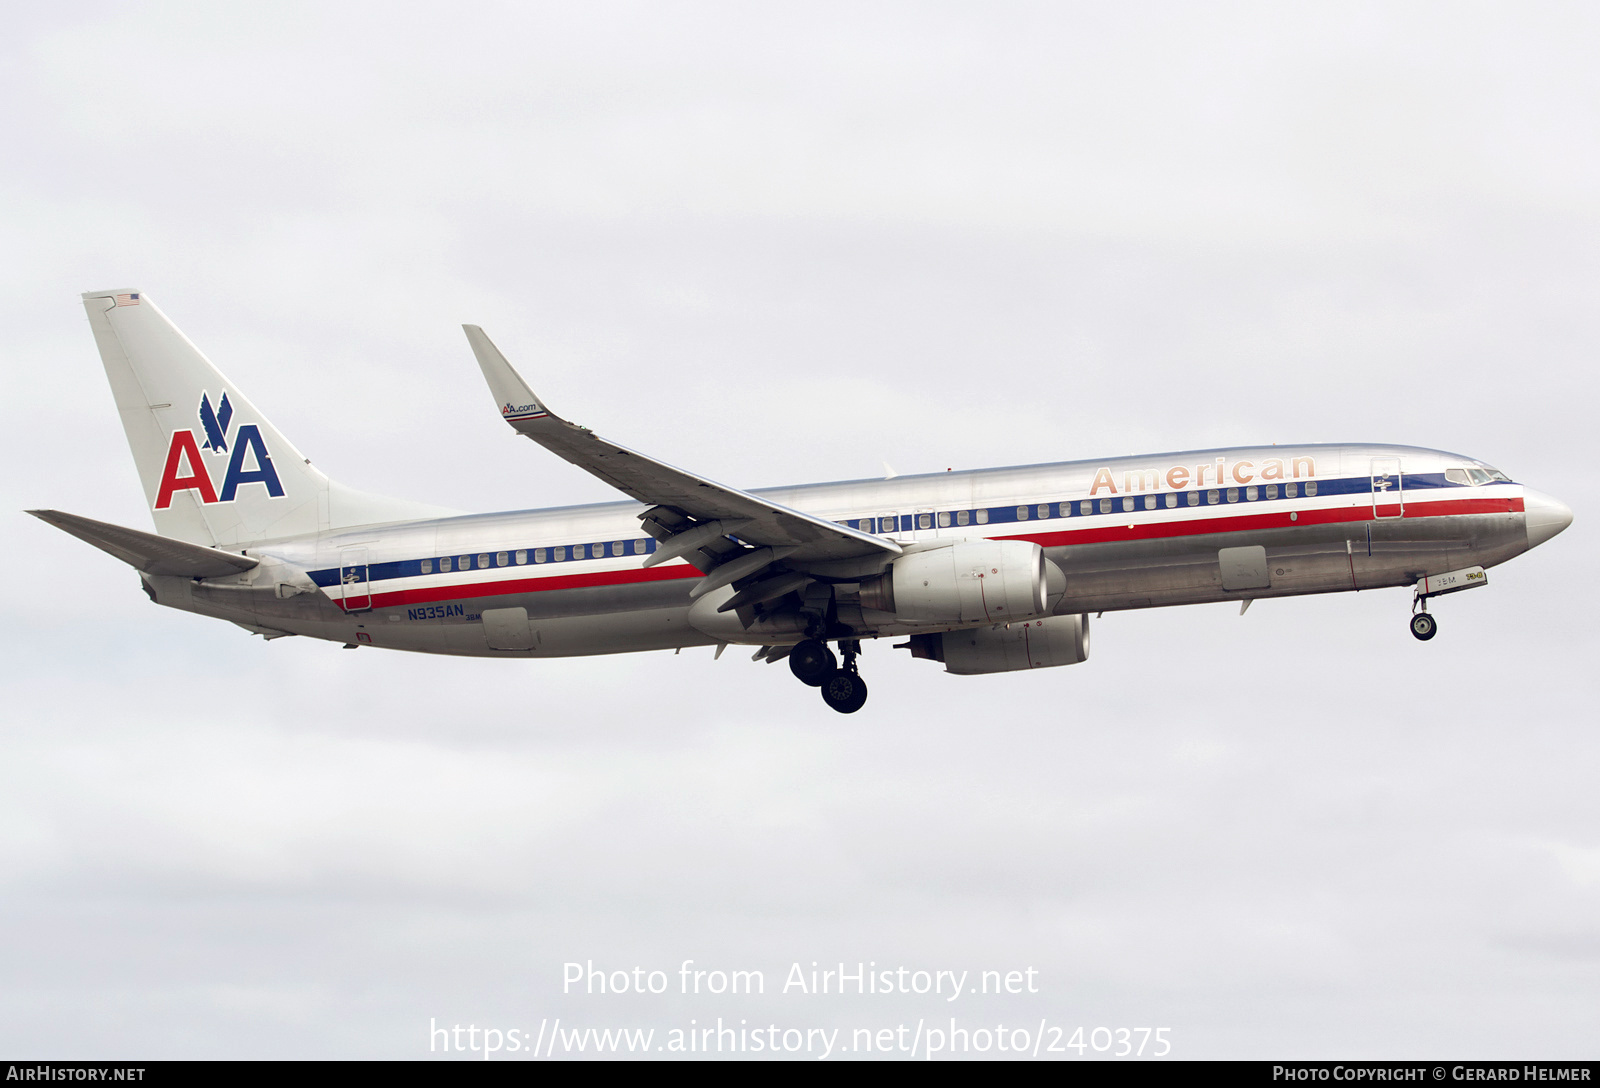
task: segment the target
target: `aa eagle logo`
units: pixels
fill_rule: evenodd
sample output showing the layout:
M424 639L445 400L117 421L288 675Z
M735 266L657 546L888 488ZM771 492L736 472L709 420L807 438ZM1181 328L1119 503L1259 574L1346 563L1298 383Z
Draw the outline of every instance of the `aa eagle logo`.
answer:
M218 411L213 411L207 395L203 392L199 412L199 416L207 438L202 448L225 453L227 449L226 433L234 411L225 391L221 396Z
M235 413L225 390L214 410L207 392L203 392L197 413L206 442L198 444L193 430L179 430L172 433L155 504L157 510L169 509L175 495L193 490L202 504L234 501L241 486L251 483L263 484L270 498L282 497L285 493L257 424L242 424L238 429L225 471L220 492L216 487L208 461L229 453L228 431ZM209 457L201 453L202 449L210 451Z

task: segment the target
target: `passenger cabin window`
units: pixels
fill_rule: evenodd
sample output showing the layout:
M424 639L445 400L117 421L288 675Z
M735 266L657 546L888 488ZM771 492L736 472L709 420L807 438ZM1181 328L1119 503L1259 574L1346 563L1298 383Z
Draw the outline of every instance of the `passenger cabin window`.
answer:
M1136 500L1132 497L1124 497L1122 501L1122 508L1124 512L1131 512L1135 510L1136 506Z
M861 519L856 527L860 530L866 532L873 532L873 519Z
M566 560L566 552L565 547L559 546L550 550L554 561L560 562Z
M975 512L975 519L978 524L987 524L989 520L989 513L987 509L980 509Z
M881 518L881 532L886 533L896 532L897 527L897 519L894 515Z
M1157 503L1156 495L1145 496L1143 505L1146 510L1155 510Z
M1208 504L1218 504L1220 497L1219 490L1213 489L1207 491L1206 498Z
M1317 496L1318 491L1318 485L1316 481L1307 481L1305 484L1305 495L1309 497Z
M440 560L440 572L450 572L452 569L452 557L442 557Z
M1175 508L1178 504L1178 497L1176 493L1168 493L1165 497L1165 506L1170 509Z
M539 564L546 563L548 556L546 548L539 548L534 551L534 562Z
M1195 506L1199 504L1199 492L1189 492L1186 496L1187 505L1191 506Z
M425 559L421 561L421 574L428 574L432 573L433 567L432 559Z
M1226 500L1230 503L1235 503L1239 501L1239 488L1229 488L1226 492Z
M1278 496L1278 484L1269 484L1265 486L1265 497L1268 499L1276 499Z
M951 514L948 512L941 512L937 514L939 528L948 528L951 524Z
M637 538L632 541L632 553L636 555L644 553L645 541L641 538Z
M1021 521L1027 520L1029 517L1029 511L1027 506L1018 506L1016 509L1016 520Z
M480 554L478 557L478 567L481 569L486 569L490 567L490 556L487 554Z
M502 567L509 565L508 562L508 553L504 551L496 553L496 565Z
M917 515L918 528L926 530L932 528L932 513L924 513Z
M469 555L460 557L459 564L459 569L464 571L473 569L472 556Z
M1099 502L1099 509L1100 513L1105 514L1112 512L1112 500L1108 498L1102 498Z
M1036 509L1037 518L1046 519L1050 517L1050 508L1049 504L1039 504Z
M1294 483L1286 483L1284 486L1284 493L1286 498L1293 498L1297 497L1298 485Z
M517 550L514 557L516 565L525 565L527 562L527 550Z
M970 518L970 512L963 510L956 513L956 521L958 525L963 526L969 524Z
M1094 509L1094 505L1092 500L1083 500L1080 504L1080 513L1084 515L1092 514Z
M1067 517L1071 516L1071 502L1063 502L1059 504L1059 513L1061 517Z
M1245 491L1245 496L1247 501L1256 501L1258 498L1258 488L1254 486L1248 486Z

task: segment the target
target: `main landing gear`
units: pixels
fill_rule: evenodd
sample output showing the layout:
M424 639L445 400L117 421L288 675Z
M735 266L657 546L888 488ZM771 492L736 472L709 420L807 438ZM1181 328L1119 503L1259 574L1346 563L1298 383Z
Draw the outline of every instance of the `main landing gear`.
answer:
M841 668L834 653L819 639L808 639L796 645L788 656L792 673L805 684L819 688L824 701L835 711L848 714L861 709L867 698L867 686L858 673L856 660L861 648L858 640L841 640L839 646L845 661Z

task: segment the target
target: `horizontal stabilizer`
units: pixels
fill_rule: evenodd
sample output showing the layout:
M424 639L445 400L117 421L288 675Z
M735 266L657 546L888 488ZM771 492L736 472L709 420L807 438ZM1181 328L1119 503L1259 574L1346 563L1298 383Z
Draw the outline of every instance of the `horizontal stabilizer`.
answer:
M233 575L256 567L259 561L253 558L53 510L29 510L30 514L70 534L95 546L142 572L150 574L197 578Z

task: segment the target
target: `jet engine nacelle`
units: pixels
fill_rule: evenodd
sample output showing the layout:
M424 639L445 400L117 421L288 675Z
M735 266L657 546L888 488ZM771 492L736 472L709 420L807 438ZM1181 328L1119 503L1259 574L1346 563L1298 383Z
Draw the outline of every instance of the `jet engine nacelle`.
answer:
M1061 666L1079 663L1087 659L1089 651L1089 623L1087 614L1049 617L997 627L987 627L937 634L913 635L907 645L914 656L944 662L949 673L969 675Z
M889 572L861 585L861 607L894 614L896 621L915 624L1007 623L1047 614L1047 564L1041 547L1022 540L964 542L906 554L894 561Z

